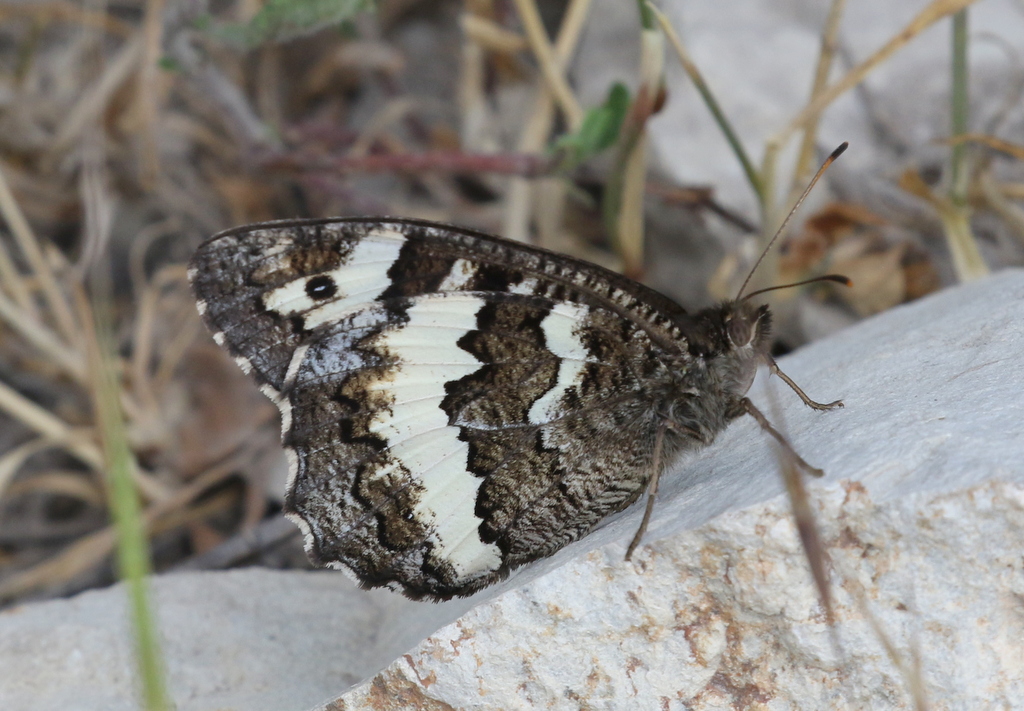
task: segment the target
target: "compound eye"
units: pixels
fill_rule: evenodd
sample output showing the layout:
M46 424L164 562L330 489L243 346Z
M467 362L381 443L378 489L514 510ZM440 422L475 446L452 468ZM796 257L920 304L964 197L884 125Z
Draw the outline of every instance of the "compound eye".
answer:
M733 318L726 324L727 334L730 341L735 347L740 347L748 345L751 341L753 336L753 326L750 321L744 318Z

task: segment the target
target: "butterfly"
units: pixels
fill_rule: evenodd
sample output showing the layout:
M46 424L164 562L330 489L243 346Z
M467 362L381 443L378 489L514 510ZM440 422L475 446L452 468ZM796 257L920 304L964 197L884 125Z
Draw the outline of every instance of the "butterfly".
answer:
M751 413L771 435L785 442L745 396L761 363L775 371L811 406L822 410L842 403L815 404L775 366L770 354L770 309L739 299L691 314L658 292L614 272L574 258L462 228L412 219L338 218L270 222L225 230L205 242L193 256L188 275L203 319L220 343L281 410L283 444L291 466L284 510L302 529L311 561L347 571L364 587L390 587L411 597L439 600L471 595L530 562L549 556L648 494L648 510L628 552L638 544L649 517L660 473L681 452L709 444L736 417Z

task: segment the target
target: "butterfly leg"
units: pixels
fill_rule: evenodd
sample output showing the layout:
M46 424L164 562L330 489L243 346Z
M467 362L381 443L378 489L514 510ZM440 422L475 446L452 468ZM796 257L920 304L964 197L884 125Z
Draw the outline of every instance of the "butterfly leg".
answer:
M767 433L772 436L793 460L802 468L814 476L824 476L824 471L810 465L795 451L782 434L775 429L763 414L753 404L748 398L744 397L738 402L744 411L752 416ZM799 394L799 389L793 386Z
M638 529L627 549L625 560L629 561L633 553L640 543L647 529L653 510L659 484L661 469L661 460L665 433L668 426L662 426L657 430L652 463L652 475L647 488L647 498L644 516Z
M840 400L825 404L811 400L795 382L780 369L775 361L771 356L767 356L767 363L771 373L776 375L782 379L801 399L808 406L817 410L825 410L844 407L843 402Z

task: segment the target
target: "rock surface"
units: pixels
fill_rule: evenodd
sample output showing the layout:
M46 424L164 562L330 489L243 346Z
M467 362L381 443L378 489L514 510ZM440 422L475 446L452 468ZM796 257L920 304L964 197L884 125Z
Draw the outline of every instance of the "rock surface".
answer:
M152 580L168 682L177 711L238 709L276 711L307 708L368 675L395 657L389 648L377 650L375 644L388 636L382 633L383 620L409 602L390 594L361 593L336 573L252 569L162 576ZM140 708L134 692L132 645L127 622L127 606L121 585L109 589L86 592L68 600L56 600L7 609L0 616L0 710L67 709L77 711L134 711Z
M582 709L877 709L912 708L910 671L919 655L925 697L931 709L1017 708L1024 695L1024 611L1024 565L1019 546L1024 526L1024 485L992 482L946 494L880 505L860 484L850 482L818 492L816 511L836 570L833 580L842 657L837 656L785 501L775 501L723 516L698 530L662 540L637 553L634 565L622 564L623 546L609 545L528 586L469 612L326 709ZM885 631L904 671L890 659L867 614Z

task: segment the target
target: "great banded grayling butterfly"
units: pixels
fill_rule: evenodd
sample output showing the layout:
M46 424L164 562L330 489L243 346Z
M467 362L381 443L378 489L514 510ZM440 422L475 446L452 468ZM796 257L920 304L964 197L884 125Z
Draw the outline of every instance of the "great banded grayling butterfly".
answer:
M445 599L472 594L527 563L553 554L650 491L647 514L629 550L639 543L662 469L680 452L710 443L733 419L748 413L782 441L745 395L761 363L780 375L808 405L821 409L839 405L814 403L776 368L770 354L770 311L743 298L691 314L660 293L611 271L577 259L465 229L411 219L336 218L279 221L230 229L211 238L193 256L189 275L201 315L215 337L281 409L284 446L292 467L284 509L305 533L307 551L314 563L346 569L365 587L387 586L415 598Z

